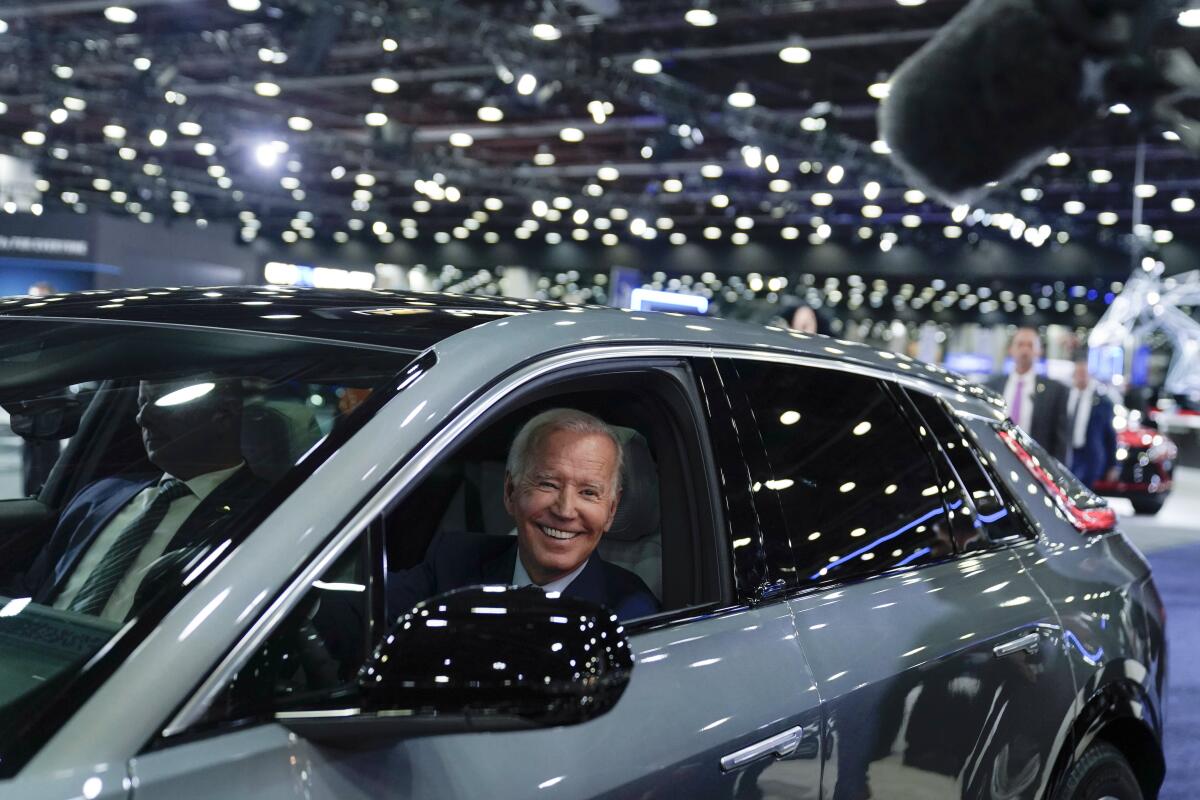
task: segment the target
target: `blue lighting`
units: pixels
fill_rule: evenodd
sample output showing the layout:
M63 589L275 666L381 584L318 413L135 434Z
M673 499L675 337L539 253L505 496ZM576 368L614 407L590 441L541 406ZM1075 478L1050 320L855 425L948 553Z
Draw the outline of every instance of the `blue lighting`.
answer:
M823 568L826 572L873 549L877 546L901 535L916 526L934 517L945 513L945 508L938 507L917 519L890 533L883 536L851 553L832 562ZM810 576L810 580L817 580L824 576L819 572ZM954 507L960 506L962 501L958 502Z
M980 523L991 523L1004 517L1010 512L1003 508L1001 510L993 514L987 515L980 514L976 517Z
M917 559L932 552L932 548L928 547L924 547L914 552L896 564L899 566L904 566Z

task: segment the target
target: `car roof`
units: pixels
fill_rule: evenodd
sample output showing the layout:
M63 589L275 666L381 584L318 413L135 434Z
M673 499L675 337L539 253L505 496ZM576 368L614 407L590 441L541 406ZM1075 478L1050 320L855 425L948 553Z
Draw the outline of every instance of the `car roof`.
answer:
M198 327L299 336L337 342L422 351L448 338L480 326L488 327L467 338L484 349L493 349L500 361L519 360L542 351L599 343L654 342L797 354L824 360L850 362L909 381L922 381L960 393L967 391L984 401L995 397L988 389L981 392L959 375L909 357L846 340L695 315L636 311L535 300L396 290L341 290L270 286L216 286L84 291L40 297L17 297L0 300L0 319L30 318ZM492 329L502 323L510 328L503 337L492 336Z

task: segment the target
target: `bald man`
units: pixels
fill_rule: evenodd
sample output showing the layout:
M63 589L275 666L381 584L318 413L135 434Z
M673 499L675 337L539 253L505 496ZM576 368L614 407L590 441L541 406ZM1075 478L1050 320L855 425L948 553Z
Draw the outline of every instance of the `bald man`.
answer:
M1021 327L1013 335L1008 352L1013 361L1013 371L1008 376L998 375L988 380L986 386L1004 395L1010 418L1060 461L1067 463L1070 441L1067 405L1069 391L1066 385L1037 375L1035 366L1042 353L1040 337L1033 327Z

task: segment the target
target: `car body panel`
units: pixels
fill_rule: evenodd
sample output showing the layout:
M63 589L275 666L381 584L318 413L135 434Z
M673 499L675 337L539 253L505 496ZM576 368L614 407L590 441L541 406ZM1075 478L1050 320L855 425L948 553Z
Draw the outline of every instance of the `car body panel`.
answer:
M363 749L338 749L308 742L275 725L184 743L139 756L132 765L139 800L191 800L216 796L268 800L299 798L350 800L387 796L422 797L590 797L607 795L649 797L736 797L751 781L780 795L817 800L821 762L816 749L818 700L795 638L791 614L785 602L758 609L744 609L683 625L669 626L630 637L638 662L627 690L611 712L581 725L516 732L423 736ZM762 760L730 774L721 772L720 757L797 725L813 730L809 743L786 761ZM761 687L759 692L744 692L746 686ZM231 782L231 773L246 778Z

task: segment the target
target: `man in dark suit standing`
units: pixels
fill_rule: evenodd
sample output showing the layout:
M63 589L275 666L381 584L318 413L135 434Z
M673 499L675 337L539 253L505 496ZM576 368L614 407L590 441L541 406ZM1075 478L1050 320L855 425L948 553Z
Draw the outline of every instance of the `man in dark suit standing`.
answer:
M145 598L144 580L164 573L166 564L181 566L185 556L196 553L209 542L220 523L247 509L267 486L246 467L241 454L242 393L239 382L204 376L185 380L157 383L144 381L139 385L137 418L148 459L161 472L117 475L101 479L81 490L66 506L50 539L24 578L24 587L36 602L120 622L127 618Z
M1026 431L1056 458L1065 463L1069 456L1069 438L1067 414L1068 388L1063 384L1037 375L1035 365L1042 351L1040 339L1036 330L1028 326L1017 329L1012 339L1008 351L1013 360L1013 371L1007 376L997 375L987 381L987 386L1003 395L1013 422Z
M422 564L389 577L388 598L389 615L401 614L422 600L452 589L481 584L530 585L607 606L623 620L657 612L658 601L638 575L603 560L593 551L612 523L621 494L622 445L611 427L592 415L571 409L552 409L530 419L515 437L506 465L504 504L516 524L516 536L445 533L433 539Z
M1071 437L1071 455L1070 468L1083 484L1090 486L1104 478L1115 480L1117 468L1116 453L1116 435L1113 426L1114 409L1112 404L1098 389L1096 382L1090 378L1087 360L1076 361L1073 382L1068 399Z

